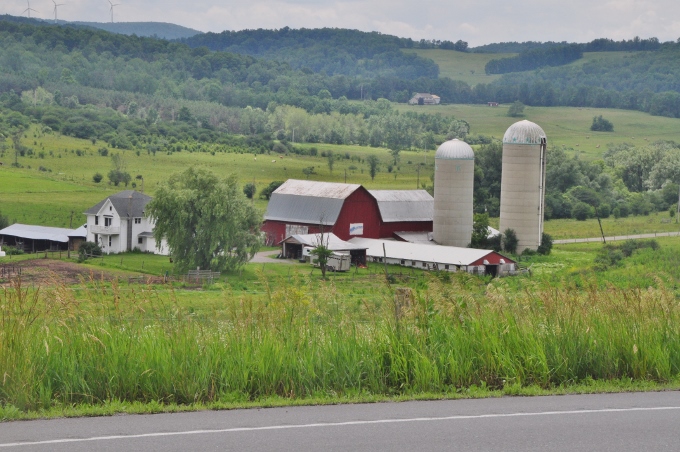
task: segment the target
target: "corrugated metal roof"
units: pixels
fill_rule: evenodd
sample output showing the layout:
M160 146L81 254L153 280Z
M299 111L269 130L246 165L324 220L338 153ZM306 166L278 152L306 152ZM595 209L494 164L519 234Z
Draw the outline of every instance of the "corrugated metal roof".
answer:
M474 160L474 152L470 145L463 141L456 139L452 139L441 144L438 148L435 155L435 159L468 160Z
M17 223L0 230L0 235L6 235L25 239L38 240L44 240L65 243L69 243L69 236L73 235L75 230L71 229L28 225Z
M430 245L437 245L437 243L433 241L433 232L424 232L402 231L394 232L394 234L406 242Z
M494 252L490 250L484 250L446 246L402 242L387 240L360 238L352 238L349 242L359 245L367 247L367 256L378 257L384 257L383 244L385 245L385 254L387 258L405 260L410 260L422 262L428 262L447 265L461 265L465 266L470 265L475 262Z
M87 235L87 225L85 224L74 230L73 231L69 236L70 237L80 237L85 238Z
M532 145L541 144L541 140L546 138L546 135L542 128L533 122L527 120L523 120L515 123L508 128L504 135L502 142L505 144L525 144Z
M434 209L434 199L426 190L369 190L369 193L376 199L383 222L420 221L433 221Z
M333 251L362 250L366 249L367 247L342 240L333 233L328 233L326 234L318 234L298 234L290 236L281 242L301 244L300 245L312 247L316 247L322 244L326 246Z
M337 199L345 199L361 186L358 184L350 184L313 181L289 179L276 190L272 193L278 194L282 194Z
M270 198L264 218L266 220L272 220L310 224L315 224L334 225L339 215L345 199L323 198L318 197L288 194L281 194L274 192Z
M120 217L124 218L143 217L146 205L153 199L149 196L134 190L125 190L110 196L100 202L85 212L86 215L97 215L107 200L110 200L114 208Z

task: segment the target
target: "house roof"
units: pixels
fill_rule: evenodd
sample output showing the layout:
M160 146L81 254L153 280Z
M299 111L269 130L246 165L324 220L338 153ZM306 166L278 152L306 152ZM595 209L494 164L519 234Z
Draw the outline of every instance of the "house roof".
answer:
M94 206L85 212L86 215L97 215L108 199L110 201L117 212L122 218L143 217L146 205L153 199L149 196L134 190L126 190L115 194L111 195Z
M74 236L75 230L63 228L49 227L15 223L1 230L0 231L0 235L4 235L33 240L43 240L66 243L69 243L69 236Z
M323 240L322 238L322 234L300 234L292 235L283 240L281 243L287 243L303 245L303 246L316 247L323 244L332 251L363 250L367 248L367 247L342 240L333 233L328 233L323 235Z
M291 221L310 224L317 224L332 225L336 222L342 208L345 199L362 186L358 184L347 184L289 179L272 193L264 218L266 220Z
M434 211L434 199L426 190L369 190L369 193L376 199L381 216L384 222L419 221L433 221Z
M495 252L491 250L485 250L426 244L402 242L391 240L370 239L364 238L351 238L350 242L367 248L367 256L383 257L385 254L387 258L409 260L442 264L457 265L467 266ZM507 259L508 262L515 262L510 259Z
M67 235L70 237L78 237L85 238L87 235L87 225L85 224L72 231L73 232Z

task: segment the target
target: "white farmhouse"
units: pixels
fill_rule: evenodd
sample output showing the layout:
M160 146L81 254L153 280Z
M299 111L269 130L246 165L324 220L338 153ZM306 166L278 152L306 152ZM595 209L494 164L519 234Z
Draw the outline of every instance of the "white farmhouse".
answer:
M110 196L85 212L87 219L87 241L98 243L106 254L126 252L138 247L141 251L167 255L169 251L165 239L158 245L153 236L154 222L145 215L145 207L153 199L149 196L133 190L126 190Z

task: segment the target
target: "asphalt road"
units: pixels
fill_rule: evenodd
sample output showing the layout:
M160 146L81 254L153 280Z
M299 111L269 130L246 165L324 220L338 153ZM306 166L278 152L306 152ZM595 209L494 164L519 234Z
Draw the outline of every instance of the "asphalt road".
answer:
M523 451L618 451L680 451L680 391L605 395L587 395L393 403L261 409L150 415L124 415L111 417L24 421L0 424L0 451L320 451Z

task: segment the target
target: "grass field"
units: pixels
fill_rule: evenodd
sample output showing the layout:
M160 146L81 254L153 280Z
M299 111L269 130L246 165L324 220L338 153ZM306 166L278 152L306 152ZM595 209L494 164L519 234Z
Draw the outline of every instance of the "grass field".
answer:
M465 82L472 86L481 83L489 83L501 77L501 75L486 75L485 66L489 60L513 57L517 54L502 54L470 53L438 49L403 49L402 52L413 53L426 58L432 59L440 68L440 77L447 77ZM589 62L598 60L613 61L624 59L637 52L586 52L581 59L571 63L566 66L581 66Z
M540 125L546 133L549 145L562 146L588 160L599 159L610 144L631 143L641 147L656 140L672 140L680 143L680 119L654 116L641 112L626 110L568 107L526 107L522 118L507 117L508 104L497 107L490 107L483 105L464 105L460 104L431 106L410 106L406 104L398 104L394 106L400 111L414 111L451 116L467 120L470 124L472 134L481 134L501 139L509 126L520 120L527 119ZM591 132L590 128L594 116L600 115L611 121L614 126L614 132Z

